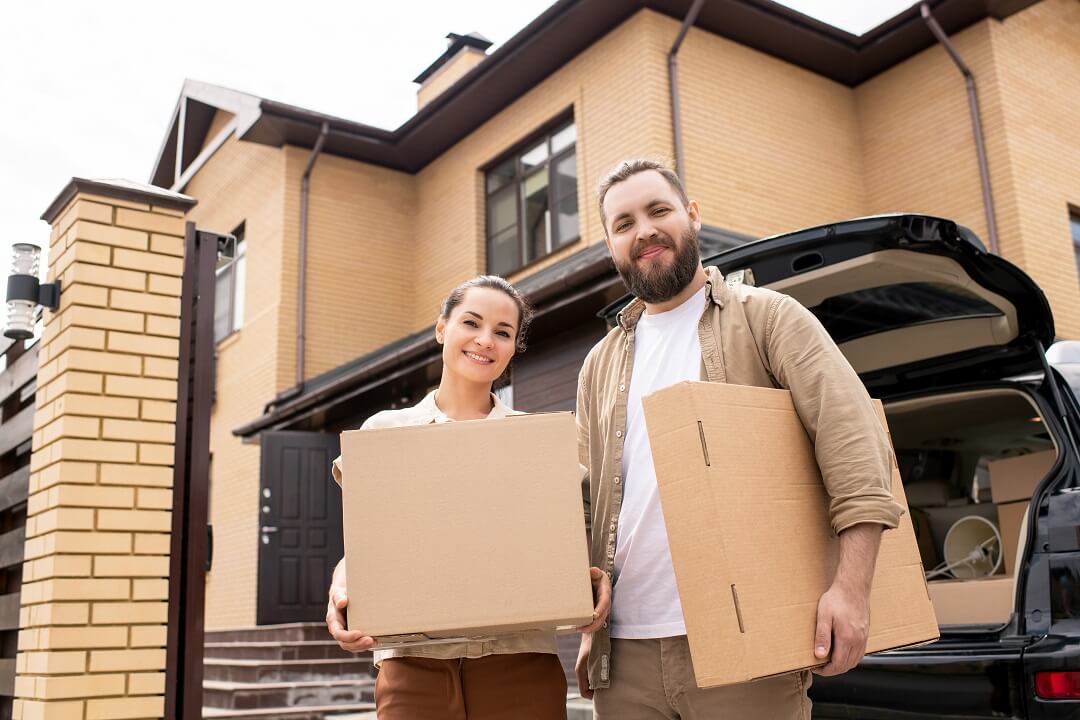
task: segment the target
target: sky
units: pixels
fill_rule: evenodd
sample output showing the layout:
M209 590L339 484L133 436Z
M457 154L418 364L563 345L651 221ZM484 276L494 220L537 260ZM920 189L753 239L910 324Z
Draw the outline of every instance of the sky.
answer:
M493 51L547 8L552 0L459 0L455 2L308 0L302 3L267 0L258 4L231 0L186 0L182 3L124 0L7 3L0 29L0 242L0 265L8 267L10 243L29 242L48 247L48 226L39 216L73 176L147 181L186 77L389 129L397 128L415 112L416 86L410 81L445 50L447 32L479 32L494 42ZM912 5L911 0L784 0L782 4L859 35Z

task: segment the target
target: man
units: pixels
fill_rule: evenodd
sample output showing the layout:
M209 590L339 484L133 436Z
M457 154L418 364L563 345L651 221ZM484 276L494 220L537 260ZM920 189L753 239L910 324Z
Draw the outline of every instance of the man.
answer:
M591 350L580 373L577 405L581 462L587 469L592 563L611 575L614 587L610 618L597 632L583 635L576 671L583 695L593 697L596 716L602 720L729 718L750 719L810 718L809 673L795 673L740 685L702 690L695 683L640 398L682 380L701 380L790 389L799 416L813 441L830 501L831 522L840 539L840 561L833 583L820 600L814 642L821 675L837 675L854 667L864 654L869 626L869 592L882 529L896 527L901 510L890 492L890 447L863 385L818 321L794 299L766 289L727 285L716 268L703 268L699 255L700 212L672 171L652 161L633 160L622 163L600 184L599 208L609 250L621 277L636 299L619 314L617 325Z

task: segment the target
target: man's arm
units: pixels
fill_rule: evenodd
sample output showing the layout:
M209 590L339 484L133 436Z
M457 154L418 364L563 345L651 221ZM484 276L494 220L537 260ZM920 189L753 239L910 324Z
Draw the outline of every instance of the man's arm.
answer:
M827 664L814 671L821 676L839 675L855 667L864 656L870 627L870 593L883 525L871 523L861 523L849 527L840 534L840 554L836 575L830 588L819 600L815 638L815 655L820 661L832 657Z

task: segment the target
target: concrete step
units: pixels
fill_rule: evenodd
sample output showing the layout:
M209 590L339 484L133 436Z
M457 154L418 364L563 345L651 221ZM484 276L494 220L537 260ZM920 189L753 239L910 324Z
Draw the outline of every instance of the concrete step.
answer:
M229 719L246 720L323 720L332 718L337 720L343 716L369 713L374 714L374 703L355 703L346 705L266 708L256 709L228 709L203 707L203 716L205 720Z
M253 683L212 681L203 681L203 704L205 708L242 709L290 708L299 707L327 707L373 702L375 680L371 676L357 679L343 679L299 682L257 682Z
M355 658L355 654L342 650L334 640L295 641L284 642L272 641L205 642L204 647L204 658L214 658L266 660L343 659Z
M289 624L269 625L235 628L207 631L205 635L205 641L214 643L231 642L290 642L324 640L330 639L328 632L324 623L291 623Z
M372 677L375 672L370 652L346 658L315 659L270 661L258 659L208 658L204 660L204 679L210 681L243 682L294 682Z

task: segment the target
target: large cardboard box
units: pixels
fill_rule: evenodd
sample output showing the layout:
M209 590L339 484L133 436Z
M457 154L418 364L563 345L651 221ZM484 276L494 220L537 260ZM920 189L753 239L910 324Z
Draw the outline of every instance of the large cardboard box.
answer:
M838 559L839 539L831 530L827 497L811 444L787 391L716 383L683 382L644 398L643 402L675 572L698 686L703 688L737 683L820 665L813 653L818 600L831 584ZM898 529L884 532L871 593L871 629L868 652L933 641L939 635L909 514L903 515ZM897 500L906 505L902 483L894 463L892 487Z
M1023 519L1028 510L1029 502L1023 501L1002 504L997 506L999 530L1001 534L1004 569L1006 575L1014 575L1016 567L1016 556L1020 540L1020 533Z
M423 643L480 637L525 630L570 628L591 622L593 609L574 419L568 412L348 432L342 434L344 540L349 600L348 625L377 638L383 645Z
M1030 499L1036 487L1046 476L1056 460L1056 451L1048 450L990 462L988 466L991 484L991 496L994 503L999 504Z
M942 625L991 624L1006 623L1014 610L1015 578L997 576L983 579L930 581L927 585L938 621Z

